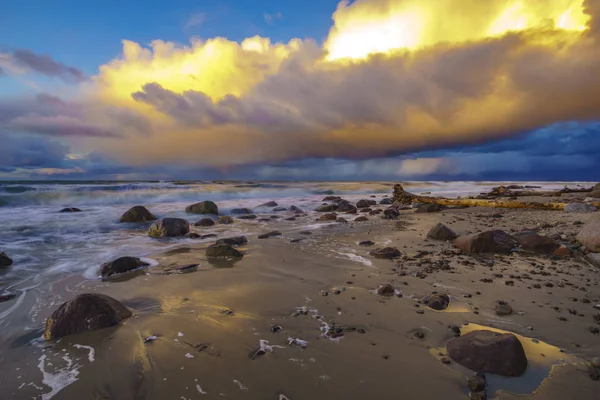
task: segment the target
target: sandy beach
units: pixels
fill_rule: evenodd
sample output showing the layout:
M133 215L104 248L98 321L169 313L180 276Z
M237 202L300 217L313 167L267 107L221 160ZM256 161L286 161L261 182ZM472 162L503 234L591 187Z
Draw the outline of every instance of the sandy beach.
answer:
M316 222L323 213L257 212L258 220L235 219L234 224L191 228L192 233L217 237L165 241L143 257L154 262L150 267L103 281L70 274L25 290L23 295L0 304L2 335L0 342L0 391L14 399L220 399L358 399L394 397L410 399L465 399L470 395L466 380L475 373L447 357L446 346L460 331L462 335L477 329L495 329L516 334L527 354L528 366L522 377L509 378L487 373L487 398L508 399L596 399L599 383L590 377L590 360L600 355L596 305L600 303L597 269L575 252L569 257L521 251L504 254L469 255L459 252L451 242L427 238L428 231L439 222L461 235L497 229L513 234L528 229L563 242L573 241L582 225L598 214L472 207L421 214L407 207L394 220L382 219L380 215L337 213L349 222ZM48 341L41 339L44 321L62 303L82 293L103 293L116 299L130 309L134 315L116 326ZM232 226L247 237L248 242L237 247L244 257L234 262L216 262L206 258L206 249L219 238L235 236ZM450 300L447 310L436 311L422 302L431 293L446 294ZM401 256L392 260L372 257L371 250L388 247L399 249ZM357 195L378 202L391 195L391 191ZM512 307L510 315L496 315L498 300ZM386 284L395 290L385 297L377 291ZM282 234L259 240L258 235L277 230ZM367 215L367 222L353 222L360 215ZM146 232L148 224L129 229ZM378 204L369 208L384 210L390 206Z

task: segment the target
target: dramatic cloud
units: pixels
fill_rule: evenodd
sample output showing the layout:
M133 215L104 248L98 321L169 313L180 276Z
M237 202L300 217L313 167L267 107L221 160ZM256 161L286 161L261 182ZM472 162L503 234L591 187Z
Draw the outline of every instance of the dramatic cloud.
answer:
M60 62L56 61L48 55L40 55L26 49L15 49L12 53L12 62L18 66L51 77L57 77L67 82L82 82L87 79L84 73L80 70L74 67L66 65Z
M268 38L252 37L239 43L220 38L192 41L188 47L158 40L146 47L124 40L122 55L99 68L99 74L81 85L80 94L65 101L49 97L28 103L31 109L0 103L0 130L85 138L78 142L78 148L108 156L114 165L148 169L157 166L180 165L179 172L224 170L258 174L263 177L320 177L326 164L341 177L369 176L379 170L380 175L394 177L450 175L455 177L538 169L539 164L554 170L571 162L592 168L589 157L576 161L574 156L588 154L579 137L598 137L595 126L582 136L569 127L569 137L556 133L554 126L565 121L575 121L578 130L600 119L600 0L548 0L530 1L430 0L358 0L341 2L333 17L334 23L323 46L311 40L294 39L288 43L272 43ZM525 152L514 143L540 143L539 154ZM556 148L570 147L574 153L556 155ZM27 68L50 71L29 60ZM496 153L488 153L484 146L496 146ZM439 148L464 148L441 153Z

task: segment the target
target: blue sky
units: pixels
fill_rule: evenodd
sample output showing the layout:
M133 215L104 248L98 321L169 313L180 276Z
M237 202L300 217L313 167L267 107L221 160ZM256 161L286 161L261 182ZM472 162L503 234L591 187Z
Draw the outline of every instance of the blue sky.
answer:
M502 12L497 3L468 0L354 0L340 5L340 0L303 1L188 0L161 2L107 0L103 2L7 0L0 7L0 179L443 179L600 180L600 12L600 6L591 5L584 13L587 30L548 29L547 21L563 14L565 1L550 0L543 10L528 2L520 20L528 20L528 34L513 28L492 37L476 26L492 26ZM429 34L427 41L406 45L418 28ZM269 39L271 44L240 45L246 39L257 35ZM419 7L421 20L397 6L401 4ZM336 51L352 55L352 61L327 58ZM132 42L130 55L124 54L123 40ZM159 40L166 44L152 48L151 41ZM134 54L137 45L147 50Z

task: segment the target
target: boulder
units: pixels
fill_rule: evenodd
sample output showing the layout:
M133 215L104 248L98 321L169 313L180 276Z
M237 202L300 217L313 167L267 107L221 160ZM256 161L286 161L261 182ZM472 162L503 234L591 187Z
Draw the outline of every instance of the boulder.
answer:
M302 214L304 213L303 210L302 210L298 207L294 205L293 204L290 208L290 212L291 211L297 214Z
M46 321L44 335L44 340L53 340L66 336L100 329L116 325L122 321L132 316L131 311L118 301L111 297L101 294L82 294L69 301L62 304Z
M226 244L232 246L237 246L245 244L248 242L247 238L244 236L235 236L237 237L233 237L218 239L215 244Z
M214 202L210 201L201 201L203 202L196 203L186 207L185 212L189 213L200 214L213 214L218 215L218 206Z
M383 219L393 220L397 218L400 214L398 210L395 208L391 207L386 209L385 209L383 213Z
M337 196L327 196L322 199L323 202L332 201L337 201L341 200L341 197Z
M593 198L596 199L600 198L600 190L594 190L594 191L587 193L587 197Z
M329 214L324 214L319 217L318 220L319 221L334 221L337 219L337 215L333 213L327 213Z
M345 219L346 218L340 217L336 219L336 222L341 223L345 223L349 222Z
M600 268L600 253L589 253L583 258L587 261L594 266L598 268Z
M251 209L247 208L235 208L231 210L231 214L237 215L240 214L253 214L253 212Z
M206 258L242 258L243 254L239 251L230 245L222 243L224 244L214 244L210 246L206 249Z
M371 246L375 244L376 243L370 240L367 240L359 242L359 245L362 246Z
M229 216L222 216L218 218L217 222L220 224L230 224L234 222L233 218Z
M564 245L559 245L553 252L554 255L561 257L569 257L572 255L571 251L569 247L563 244Z
M576 237L576 238L581 244L589 249L593 252L600 252L600 216L595 216L587 222Z
M564 208L564 212L569 213L588 213L596 211L596 207L593 206L585 203L569 203L571 204L567 204Z
M445 310L448 306L450 302L449 296L445 294L432 294L424 299L423 302L424 304L433 309L438 311Z
M443 211L445 208L444 206L436 204L421 204L417 207L416 212L419 213L430 213Z
M504 301L498 301L495 306L494 310L497 316L504 316L512 314L513 310L511 306Z
M377 202L373 200L369 200L363 199L361 200L360 200L356 203L356 207L360 209L361 208L368 208L369 206L376 205L377 203Z
M368 221L368 218L364 216L362 216L355 218L354 221L357 222L364 222Z
M190 230L188 221L184 219L176 218L164 218L154 222L148 231L148 235L152 237L172 237L183 236L187 234Z
M516 238L521 247L525 250L534 252L539 253L551 253L559 247L559 244L552 239L548 237L542 236L534 232L528 231L516 235Z
M240 219L245 220L250 220L257 219L257 216L253 214L248 214L250 215L240 215L236 218Z
M194 226L205 227L215 226L215 221L210 218L204 218L202 219L201 219L195 223L194 222Z
M99 274L103 277L108 277L113 275L120 274L134 270L139 268L148 266L150 264L143 262L140 258L124 256L109 262L105 263L100 267Z
M277 207L278 205L278 203L274 201L270 201L265 203L264 203L258 206L259 208L270 207Z
M593 191L600 191L600 183L598 183L593 187Z
M384 284L384 285L379 286L377 290L376 289L377 294L384 296L392 296L395 294L395 290L392 285L388 284Z
M466 253L499 253L506 254L510 253L516 244L516 239L502 230L494 230L457 237L453 242L454 246L462 250Z
M120 219L120 223L133 223L153 221L157 219L146 207L137 205L131 208L122 215Z
M281 232L277 231L272 231L258 236L258 239L265 239L280 236L282 235Z
M477 330L450 340L447 345L448 355L457 363L476 372L484 372L513 377L520 376L525 372L528 362L522 345L516 336L509 333L503 334L488 330Z
M428 238L436 240L440 240L447 241L456 239L458 236L453 230L449 228L445 225L441 223L438 223L430 229L427 235Z
M4 252L0 252L0 268L5 268L9 267L13 264L13 260L5 253Z
M396 248L392 247L387 247L383 248L379 248L372 251L369 254L374 257L380 259L391 259L400 257L402 255L400 251Z
M368 208L363 208L358 211L361 213L367 213L372 211L372 209L367 207Z
M284 207L277 207L273 209L274 212L278 212L285 211L288 209Z
M342 212L351 213L351 212L355 213L357 212L357 208L353 205L349 203L343 203L342 205L341 203L337 210L338 212Z
M326 205L322 205L316 208L315 211L318 212L327 212L327 213L335 211L339 208L339 206L335 204L328 204Z
M394 201L390 198L383 198L379 203L379 204L384 205L391 205L393 202Z
M60 213L67 213L78 212L82 212L82 210L74 207L68 207L61 210L60 209Z

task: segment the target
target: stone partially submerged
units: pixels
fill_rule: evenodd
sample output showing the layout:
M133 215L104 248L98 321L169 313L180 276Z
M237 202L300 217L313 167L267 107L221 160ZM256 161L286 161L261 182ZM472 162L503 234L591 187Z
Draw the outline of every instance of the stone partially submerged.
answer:
M44 335L44 340L52 340L74 334L92 331L116 325L128 318L132 315L131 311L118 301L111 297L101 294L82 294L69 301L62 304L46 321Z
M218 215L218 206L214 202L210 201L201 201L203 202L196 203L186 207L185 211L188 213L201 214L211 214Z
M150 227L148 231L148 235L152 237L172 237L183 236L189 233L190 229L188 220L177 218L164 218L157 221Z
M2 252L0 252L0 268L6 268L10 267L13 263L13 261L6 253Z
M459 237L453 241L454 246L462 250L467 254L476 253L474 254L485 253L495 253L508 254L515 248L516 242L515 238L501 230L493 230Z
M526 370L528 363L524 349L518 338L514 335L509 333L500 333L488 330L476 330L469 333L450 340L447 345L447 350L450 357L459 364L476 372L492 373L500 375L512 377L521 376Z
M397 248L393 247L387 247L383 248L379 248L372 251L369 254L375 258L382 259L392 259L400 257L402 255L401 253Z
M131 208L122 215L120 219L120 223L133 223L153 221L157 219L146 207L138 205Z
M231 246L232 245L221 243L223 244L214 244L210 246L206 249L206 257L214 259L238 258L242 258L243 254L239 251Z
M447 309L450 303L450 299L448 295L444 294L433 294L423 299L423 303L429 307L435 310L440 311Z
M125 273L136 269L149 266L149 264L136 257L125 256L109 262L105 263L100 267L99 274L103 277L108 277L114 275Z

